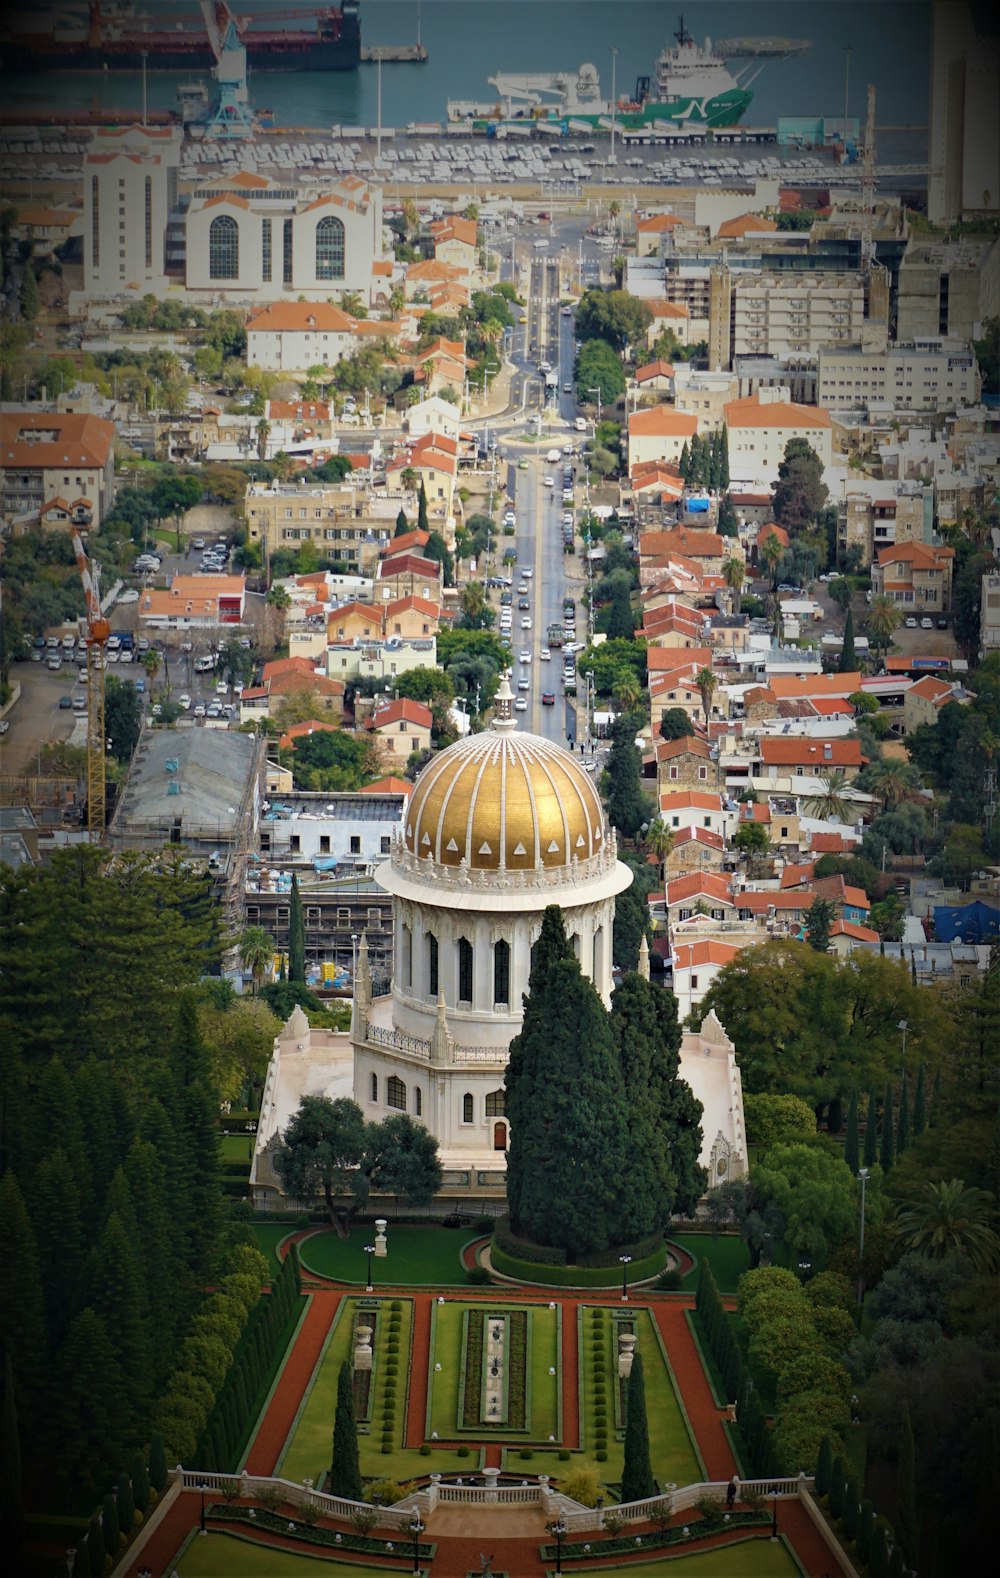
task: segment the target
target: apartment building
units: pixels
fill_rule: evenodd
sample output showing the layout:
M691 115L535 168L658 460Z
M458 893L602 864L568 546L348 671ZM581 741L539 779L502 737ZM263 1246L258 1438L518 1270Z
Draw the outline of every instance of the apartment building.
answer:
M907 341L936 336L955 337L965 341L980 337L985 319L996 314L1000 305L1000 240L986 236L963 236L955 240L929 240L925 237L911 237L900 265L897 312L897 339Z
M897 343L881 352L864 351L859 347L824 346L820 349L818 360L817 400L820 405L837 410L888 407L894 412L917 411L950 412L978 403L981 392L981 381L975 356L969 343L940 336L906 343Z
M297 485L273 483L251 483L246 491L245 504L249 543L263 544L267 555L284 548L295 548L310 540L325 552L367 574L373 571L381 551L390 543L399 508L413 508L412 494L400 492L371 493L350 485L307 484Z
M941 613L951 606L954 548L911 542L880 551L871 568L872 594L890 596L903 611L918 613Z
M758 273L736 272L726 263L720 263L711 270L710 290L709 361L712 368L730 368L734 357L766 354L779 357L817 355L823 345L861 345L866 332L865 282L860 274L786 270Z
M177 205L178 173L183 135L179 128L131 126L95 128L83 157L83 294L90 298L119 298L131 290L138 297L146 293L162 295L167 289L167 234L170 217Z
M792 402L786 388L767 388L748 398L729 402L723 411L728 433L730 473L735 487L745 486L754 492L769 488L778 481L778 472L788 441L795 436L807 439L825 468L832 463L832 427L830 413L821 407L800 406Z
M867 568L881 549L908 542L930 543L934 524L934 485L917 482L901 482L861 478L850 483L850 490L837 502L839 551L842 555L855 546L860 550L862 567Z
M27 526L45 517L45 524L86 528L101 523L110 510L114 495L114 423L96 416L47 411L8 409L0 414L0 511L5 519Z

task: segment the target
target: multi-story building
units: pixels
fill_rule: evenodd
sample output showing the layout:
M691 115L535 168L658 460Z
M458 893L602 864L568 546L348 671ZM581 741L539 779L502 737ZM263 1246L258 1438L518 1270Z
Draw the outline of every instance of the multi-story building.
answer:
M997 312L1000 299L1000 240L988 236L964 235L955 240L933 239L917 236L910 240L900 266L897 314L897 338L902 341L914 341L936 336L947 336L966 341L981 337L983 321Z
M816 356L823 345L860 345L871 326L866 324L866 293L861 274L786 271L755 274L733 273L729 267L721 264L711 273L709 357L711 367L730 368L734 356L768 355L782 357Z
M730 473L734 486L757 490L769 488L778 480L778 469L783 459L786 445L794 437L807 439L825 468L832 463L832 426L829 412L821 407L800 406L790 401L787 388L766 388L749 398L733 401L726 405L724 414L728 435Z
M114 423L96 416L49 411L6 410L0 414L0 514L15 527L36 523L44 516L46 525L89 527L100 524L108 513L114 498Z
M283 178L272 180L255 173L240 172L230 176L219 175L194 191L186 217L186 284L189 292L225 293L229 298L250 302L300 296L323 303L337 291L357 292L370 299L374 265L382 260L382 190L355 176L333 177L319 194L314 187L301 187Z
M856 546L860 553L862 566L867 568L881 549L906 542L920 542L929 546L933 534L934 514L934 487L917 481L905 482L861 478L851 481L844 497L838 501L838 545L841 556Z
M689 444L698 429L698 416L688 412L679 412L666 406L658 406L647 410L634 411L628 418L628 459L630 471L645 462L654 461L678 462L685 444Z
M951 602L954 549L942 546L926 546L921 543L912 542L880 551L871 567L872 595L887 595L905 612L942 613L950 607Z
M351 641L331 641L326 656L328 674L349 684L363 679L382 682L391 689L393 679L416 668L436 668L436 638L404 638L391 636L386 638L356 638Z
M758 355L733 357L733 374L736 382L735 397L744 398L756 394L760 389L782 387L788 389L791 401L800 404L815 404L817 400L817 358L810 354L800 356L784 356Z
M971 346L966 342L936 337L909 343L897 343L878 353L856 347L823 346L818 353L817 402L831 410L888 407L895 413L910 411L952 412L980 401L981 385L977 362Z
M167 287L167 230L178 201L178 171L183 137L180 128L134 127L102 127L93 131L83 162L83 288L86 298L120 298L133 291L137 298L147 293L162 295Z
M401 327L395 322L354 318L328 302L282 300L261 308L250 320L247 329L247 365L274 371L304 372L313 366L333 366L343 358L374 340L395 339Z
M984 575L981 586L980 655L983 659L991 652L1000 650L1000 574L993 573Z
M267 555L284 548L297 548L302 542L311 541L327 553L367 574L373 570L381 552L390 542L399 508L413 509L413 495L402 490L369 490L347 483L294 485L274 483L251 483L246 492L245 505L249 542L263 544Z

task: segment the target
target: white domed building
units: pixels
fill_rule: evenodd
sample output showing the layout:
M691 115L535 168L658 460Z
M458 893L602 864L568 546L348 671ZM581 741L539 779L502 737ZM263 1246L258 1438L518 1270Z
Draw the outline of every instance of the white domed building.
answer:
M454 744L432 760L416 782L401 836L376 876L394 899L394 966L392 992L373 1001L363 955L360 962L351 1035L354 1057L354 1097L369 1119L404 1111L427 1125L437 1138L446 1170L503 1167L508 1140L503 1084L510 1040L519 1032L533 954L546 906L559 903L575 954L607 1005L612 991L612 934L615 896L629 886L633 874L616 857L615 835L608 827L596 787L569 751L543 738L516 731L511 692L505 679L498 690L493 728Z

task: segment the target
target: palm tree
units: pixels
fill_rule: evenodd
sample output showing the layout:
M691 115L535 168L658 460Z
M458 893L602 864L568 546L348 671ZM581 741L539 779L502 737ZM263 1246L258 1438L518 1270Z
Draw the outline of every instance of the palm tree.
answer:
M395 319L403 309L406 300L405 291L401 286L397 285L391 289L388 299L388 308L391 318Z
M400 482L404 490L408 492L415 492L417 484L417 475L414 468L407 466L400 472Z
M696 673L694 683L700 694L705 720L707 728L710 719L712 698L719 682L709 667L703 667Z
M745 579L745 567L743 561L737 558L729 557L723 562L722 569L724 580L733 593L733 611L738 617L741 607L741 594Z
M659 862L661 873L665 862L672 850L674 843L674 832L658 817L650 823L645 836L645 843L650 853L654 855Z
M867 624L868 635L877 649L887 652L893 634L901 622L901 615L893 599L883 593L873 597L868 613Z
M627 712L635 707L641 695L641 686L633 671L623 675L614 684L614 695L622 709Z
M777 535L772 530L758 549L758 557L763 563L767 571L773 588L777 583L777 572L785 550Z
M954 1252L963 1253L978 1273L991 1274L1000 1269L1000 1240L989 1225L993 1210L993 1199L989 1193L977 1188L966 1188L963 1179L924 1183L914 1202L897 1215L895 1231L906 1247L931 1259L941 1259Z
M345 291L340 294L338 305L343 312L353 317L367 317L367 306L359 291Z
M912 772L907 764L892 758L884 758L872 765L868 775L869 789L881 797L883 810L893 809L909 796L913 789Z
M848 785L847 775L843 770L839 769L820 779L821 792L809 798L807 802L809 813L823 820L834 820L838 822L846 822L849 815L849 803L846 798L845 791Z
M268 440L271 432L271 425L263 416L256 425L256 434L258 459L262 462L266 461Z
M251 971L253 996L258 994L260 984L273 958L275 947L274 939L260 926L249 926L242 932L239 943L239 950L242 966Z

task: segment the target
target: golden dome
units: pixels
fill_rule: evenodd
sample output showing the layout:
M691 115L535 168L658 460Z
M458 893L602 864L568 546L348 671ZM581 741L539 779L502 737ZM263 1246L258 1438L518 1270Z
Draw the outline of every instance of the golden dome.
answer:
M404 846L413 855L455 868L465 861L469 869L498 870L502 863L510 871L570 866L575 858L583 862L603 852L606 834L602 805L594 784L569 751L541 737L514 732L509 724L463 739L442 752L420 774L406 813Z

